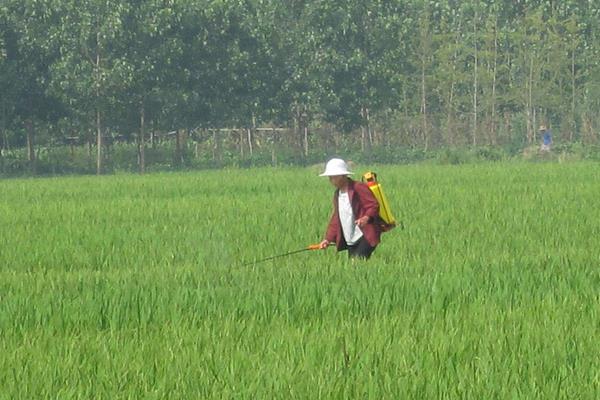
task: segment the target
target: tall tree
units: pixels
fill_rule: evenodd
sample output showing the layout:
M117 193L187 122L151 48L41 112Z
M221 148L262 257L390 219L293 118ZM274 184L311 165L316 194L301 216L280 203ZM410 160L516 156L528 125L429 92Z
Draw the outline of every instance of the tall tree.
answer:
M2 9L4 15L2 19L3 30L2 39L4 43L4 60L2 64L3 72L7 74L1 79L2 85L6 91L0 106L4 122L9 116L13 119L13 123L24 124L28 158L32 171L36 171L35 135L37 126L47 125L58 118L63 111L63 107L57 99L49 94L48 89L50 78L49 66L58 55L51 47L46 32L53 23L50 4L42 0L7 0Z
M449 12L442 12L439 18L439 26L440 30L434 36L436 52L435 57L439 63L439 67L435 69L434 84L436 95L438 96L441 109L446 116L445 121L440 121L441 139L444 144L451 146L457 145L457 139L456 114L457 110L456 99L457 85L464 79L460 76L461 70L461 55L464 54L461 27L462 19L460 18L453 20Z
M389 64L399 60L389 57L397 55L398 35L401 31L398 27L400 21L397 17L403 10L402 5L394 2L371 1L345 2L314 1L308 17L316 35L318 54L322 59L318 66L322 82L319 88L322 92L318 94L320 98L321 112L326 120L335 124L341 129L348 131L361 127L364 134L362 142L365 149L373 142L368 118L397 101L397 91L391 83L395 76Z
M421 142L425 150L429 149L430 139L430 129L431 123L430 118L430 107L429 103L430 97L430 84L432 72L434 65L434 33L431 24L431 13L429 5L426 1L424 8L420 12L418 18L418 25L415 44L414 53L416 57L418 76L415 80L419 82L419 88L420 108L419 112L421 120L421 126L420 130Z
M115 51L124 34L123 16L127 13L128 4L115 0L64 0L55 4L53 9L54 17L58 20L50 34L55 40L54 44L62 54L60 60L54 64L52 71L54 76L53 87L54 92L70 103L72 107L87 115L95 128L97 152L96 172L100 175L104 171L103 137L109 125L105 118L116 103L115 96L122 84L121 61Z
M140 174L145 172L145 141L148 121L159 119L159 110L167 105L163 98L168 97L168 88L177 83L177 75L181 72L178 63L181 59L183 51L180 30L180 15L174 3L160 0L145 0L130 3L130 7L123 10L122 18L124 27L121 39L114 46L115 61L113 74L120 82L116 100L125 112L121 117L125 126L130 126L137 131L136 139L138 148L138 162Z

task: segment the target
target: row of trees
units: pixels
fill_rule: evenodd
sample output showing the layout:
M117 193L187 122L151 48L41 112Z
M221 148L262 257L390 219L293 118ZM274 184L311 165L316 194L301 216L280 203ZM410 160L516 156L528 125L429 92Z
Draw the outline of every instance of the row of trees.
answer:
M138 140L140 164L143 170L145 141L151 131L232 127L252 129L261 126L285 126L306 140L312 127L332 126L367 152L374 146L409 146L427 149L442 146L522 146L535 142L538 123L550 124L557 140L596 143L600 124L600 5L584 0L437 0L2 0L0 7L0 149L27 145L29 159L34 162L36 138L43 134L49 137L95 135L98 173L103 172L103 137L113 131Z

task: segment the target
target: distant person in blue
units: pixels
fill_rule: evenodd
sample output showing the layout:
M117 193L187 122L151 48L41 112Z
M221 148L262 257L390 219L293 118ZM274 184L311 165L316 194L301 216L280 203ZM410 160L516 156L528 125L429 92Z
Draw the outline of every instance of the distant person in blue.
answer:
M542 143L540 147L540 151L543 152L549 152L551 148L552 142L552 137L551 132L545 125L541 125L539 129L540 133L542 136Z

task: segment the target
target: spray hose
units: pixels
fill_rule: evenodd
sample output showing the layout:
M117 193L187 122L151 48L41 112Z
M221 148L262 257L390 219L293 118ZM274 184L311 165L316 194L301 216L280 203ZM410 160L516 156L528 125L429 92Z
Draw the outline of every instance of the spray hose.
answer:
M243 266L260 263L266 261L295 254L302 252L308 251L317 250L321 249L320 244L311 244L306 247L301 249L285 253L276 255L269 257L263 259L257 260L243 264ZM328 247L329 245L335 245L335 243L329 243Z

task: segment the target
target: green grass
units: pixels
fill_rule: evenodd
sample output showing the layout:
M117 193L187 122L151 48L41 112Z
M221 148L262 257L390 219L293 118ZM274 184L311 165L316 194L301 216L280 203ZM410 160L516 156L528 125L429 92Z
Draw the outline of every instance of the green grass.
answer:
M395 213L406 227L387 233L369 262L353 262L334 250L307 252L255 265L242 264L297 249L320 240L331 210L332 187L314 168L229 170L196 173L14 180L0 181L0 399L77 398L126 399L254 398L574 399L600 398L600 363L597 350L600 337L600 171L596 163L551 164L547 163L446 166L357 166L355 170L376 169Z

